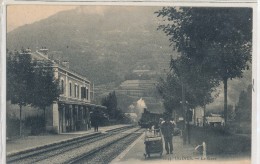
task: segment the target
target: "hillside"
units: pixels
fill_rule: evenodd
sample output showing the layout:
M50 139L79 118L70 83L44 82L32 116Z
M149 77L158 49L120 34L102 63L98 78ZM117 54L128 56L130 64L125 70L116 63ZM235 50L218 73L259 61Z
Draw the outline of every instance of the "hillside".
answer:
M48 48L51 51L56 51L61 52L63 60L69 60L71 68L76 71L92 80L97 84L103 84L111 82L119 82L124 79L124 75L139 66L146 65L157 72L161 72L161 63L168 62L170 54L173 54L172 49L169 45L168 39L162 31L157 31L158 19L154 12L160 8L150 7L120 7L106 6L96 12L95 7L79 7L73 10L65 11L59 13L41 21L28 25L23 26L14 30L7 34L7 48L11 50L25 48L29 47L34 50L43 46Z
M119 84L126 79L126 75L131 76L131 71L143 68L148 68L155 73L158 77L165 73L169 67L168 65L171 54L174 58L176 54L169 45L168 37L161 31L157 30L159 18L153 13L162 7L152 7L100 6L98 7L94 6L79 7L75 9L58 13L46 19L20 27L12 31L7 34L7 48L11 50L30 47L33 51L43 46L48 48L51 54L60 54L60 60L69 60L71 69L87 77L89 80L94 81L95 86L111 86L108 90L116 89ZM240 91L247 88L251 81L251 70L244 72L244 78L240 79L233 79L228 82L228 103L232 105L237 103ZM211 109L222 108L223 104L223 85L218 88L219 95L213 103L207 107ZM124 105L136 100L121 97ZM123 104L119 107L123 108Z

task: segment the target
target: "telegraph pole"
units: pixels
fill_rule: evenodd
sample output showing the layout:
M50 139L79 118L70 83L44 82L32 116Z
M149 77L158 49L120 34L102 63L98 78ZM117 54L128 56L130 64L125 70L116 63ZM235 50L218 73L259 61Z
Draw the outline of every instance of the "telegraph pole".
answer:
M183 75L181 75L182 91L182 101L183 117L184 121L183 134L183 143L186 144L187 140L187 136L188 138L188 143L190 144L189 123L189 118L187 118L187 109L186 104L185 91L185 87L183 77ZM186 36L184 36L185 43L184 43L187 48L190 47L190 38ZM183 72L183 71L184 70L180 71Z
M187 120L186 117L186 105L185 107L186 103L185 105L186 101L185 98L185 94L183 80L182 81L182 100L181 104L182 102L183 117L184 122L183 127L183 143L186 144L187 137L186 120Z

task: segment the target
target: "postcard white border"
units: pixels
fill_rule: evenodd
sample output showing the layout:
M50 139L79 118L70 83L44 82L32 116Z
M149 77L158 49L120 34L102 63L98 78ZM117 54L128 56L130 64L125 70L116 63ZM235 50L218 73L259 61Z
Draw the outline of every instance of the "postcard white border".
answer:
M1 39L1 44L0 51L1 49L0 70L0 90L1 94L0 98L1 106L0 110L1 140L0 154L1 164L6 162L6 121L6 83L5 79L6 75L6 63L5 65L6 59L6 41L6 11L7 6L14 5L73 5L77 6L84 5L100 5L133 6L182 6L186 7L190 6L199 7L249 7L253 8L253 38L252 69L252 82L253 86L252 99L252 142L251 159L251 163L256 164L260 164L260 111L256 110L260 107L260 86L260 80L256 77L260 77L260 59L259 55L260 49L259 43L260 39L259 26L260 19L259 10L260 12L260 7L256 0L228 0L224 1L212 0L188 0L178 1L176 0L172 1L168 0L164 1L151 1L147 2L141 1L135 2L119 0L113 1L103 0L101 1L97 0L89 2L90 1L77 1L79 2L65 0L61 2L62 1L44 1L17 1L12 0L8 1L4 1L1 5L1 31L0 35ZM218 163L222 163L220 160Z

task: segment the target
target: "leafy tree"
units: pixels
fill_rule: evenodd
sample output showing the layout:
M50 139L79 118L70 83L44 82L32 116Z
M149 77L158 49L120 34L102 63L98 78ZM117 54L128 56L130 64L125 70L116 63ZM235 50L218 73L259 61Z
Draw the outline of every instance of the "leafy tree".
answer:
M171 59L171 65L172 71L167 76L166 80L161 80L157 88L162 96L164 100L164 104L166 109L169 113L172 113L173 108L180 109L182 108L180 102L187 101L186 105L190 108L195 108L199 106L204 106L209 103L213 101L212 92L218 84L218 81L214 80L208 80L205 74L203 74L199 68L196 68L196 65L192 65L190 60L184 60L184 58Z
M109 95L105 97L101 100L101 103L102 105L107 107L108 113L111 118L116 118L116 114L118 109L117 108L117 98L114 90L113 92L109 93Z
M33 92L33 98L32 105L39 108L44 110L44 123L46 119L45 113L46 107L51 105L52 103L58 99L60 92L59 87L59 83L57 79L55 79L53 70L52 65L53 64L47 61L42 61L44 62L38 62L36 67L35 68L35 72Z
M184 116L185 121L192 117L188 111L190 109L198 107L196 106L201 106L205 107L205 105L213 101L212 92L218 84L218 81L214 80L207 80L205 74L202 74L200 69L196 68L196 65L190 64L191 60L186 60L183 58L177 58L176 60L172 59L171 64L172 71L171 72L163 83L159 83L159 91L163 97L164 101L164 105L168 113L172 113L172 110L175 110L179 114ZM187 125L184 125L184 143L186 143L186 136L190 144L189 121L187 121Z
M24 51L23 49L21 53L17 51L13 54L12 52L8 52L7 59L7 100L10 100L12 104L16 104L19 105L20 111L20 137L22 133L22 107L27 105L32 104L32 88L34 81L34 63L33 63L30 55Z
M16 51L16 53L8 52L7 59L7 100L10 100L12 104L18 104L20 108L20 136L22 132L22 107L27 105L31 105L37 107L44 110L44 120L45 118L45 108L53 103L58 98L59 94L58 81L54 79L54 75L53 70L51 63L45 61L39 62L33 61L30 54L26 50L22 49L21 52Z
M215 90L215 87L219 84L217 80L209 77L210 75L201 68L201 65L199 65L195 62L189 59L190 58L181 57L180 58L174 59L171 60L171 66L172 70L175 75L175 77L177 77L181 83L182 87L184 87L184 93L188 99L190 108L195 108L198 106L204 106L209 103L213 101L213 98L211 93Z
M173 111L180 112L181 112L181 108L180 104L181 98L179 95L181 95L181 84L170 74L169 74L166 79L160 79L160 81L157 86L159 93L162 97L163 98L163 102L165 109L167 113L173 113Z
M165 18L165 24L160 25L159 29L163 30L170 38L171 45L179 52L181 52L180 60L189 60L191 65L196 68L200 68L201 72L206 74L207 80L211 81L212 79L224 81L224 110L225 122L227 119L227 80L238 77L242 77L243 70L248 68L247 62L251 60L252 24L252 8L205 8L183 7L178 8L174 7L165 7L156 12L160 18L161 17Z

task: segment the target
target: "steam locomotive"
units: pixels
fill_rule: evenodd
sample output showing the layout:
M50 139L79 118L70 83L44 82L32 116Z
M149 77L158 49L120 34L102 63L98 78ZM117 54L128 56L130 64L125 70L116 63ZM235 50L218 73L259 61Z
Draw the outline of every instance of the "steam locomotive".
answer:
M163 117L163 114L157 113L153 113L149 112L145 107L143 114L142 112L142 115L138 123L141 128L150 128L151 126L159 123L159 119Z

